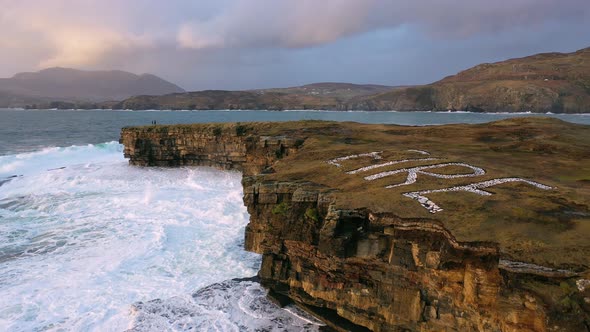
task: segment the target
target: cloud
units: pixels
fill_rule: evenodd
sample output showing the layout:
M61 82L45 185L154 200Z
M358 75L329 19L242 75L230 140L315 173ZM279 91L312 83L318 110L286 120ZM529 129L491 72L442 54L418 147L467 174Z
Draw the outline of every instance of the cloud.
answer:
M35 70L53 66L75 67L89 69L120 69L138 72L154 72L186 84L196 80L210 80L220 85L228 83L214 73L235 73L233 79L247 85L247 79L239 75L255 76L251 62L263 59L277 62L271 66L267 61L262 67L257 64L256 74L264 67L280 68L276 63L296 62L294 55L300 52L319 50L316 54L325 54L319 49L349 42L348 48L372 46L358 42L360 38L386 31L411 31L405 35L419 43L446 40L452 42L489 35L504 35L508 32L524 28L533 31L542 25L590 21L590 7L585 0L360 0L198 0L0 0L0 76L7 76L19 71ZM317 59L311 55L300 62L315 61L328 65L329 59ZM275 77L275 73L267 72L268 77ZM331 56L347 57L342 53ZM383 59L394 57L388 53ZM338 45L340 51L348 49Z
M183 25L178 36L179 44L184 47L194 48L245 47L274 47L297 48L307 47L332 42L342 37L361 32L367 28L366 22L370 20L369 13L378 2L374 0L328 0L316 1L308 0L286 1L247 1L241 0L235 2L232 6L218 16L204 22L190 22Z
M182 47L199 49L208 48L272 47L301 48L330 43L339 39L380 29L393 28L409 25L423 30L440 38L464 38L480 33L486 33L512 29L516 27L542 24L548 21L571 20L582 20L590 18L590 7L585 0L503 0L489 1L467 0L424 0L420 1L404 0L292 0L276 1L254 0L238 0L219 15L205 21L189 22L182 25L176 39Z
M81 0L76 2L62 0L36 1L24 0L20 1L0 0L0 5L3 9L3 14L0 18L0 47L8 53L36 53L43 56L36 57L35 63L28 63L32 70L55 66L67 66L78 67L91 66L101 62L102 58L114 50L129 48L144 48L153 45L152 37L148 35L141 35L129 30L127 26L109 18L106 8L109 0L104 1L98 6L96 1Z

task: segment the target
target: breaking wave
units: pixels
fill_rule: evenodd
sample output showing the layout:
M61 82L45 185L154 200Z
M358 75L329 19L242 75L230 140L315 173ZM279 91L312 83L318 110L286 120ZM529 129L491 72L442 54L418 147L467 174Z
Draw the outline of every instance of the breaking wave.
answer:
M316 330L316 324L291 310L280 309L265 299L265 290L253 281L226 281L256 275L261 256L243 251L243 235L248 216L242 201L241 175L236 172L227 172L204 168L179 168L171 169L130 167L122 155L122 146L115 142L101 144L60 148L47 148L37 152L0 156L0 311L0 330L7 331L124 331L130 329L136 331L237 331L243 326L266 331L283 330L291 331Z

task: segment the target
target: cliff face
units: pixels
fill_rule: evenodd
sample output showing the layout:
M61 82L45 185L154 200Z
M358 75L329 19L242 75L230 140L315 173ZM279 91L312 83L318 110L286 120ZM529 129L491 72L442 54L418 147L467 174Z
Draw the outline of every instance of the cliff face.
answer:
M179 126L171 128L153 127L145 127L141 130L125 128L122 130L121 143L125 145L124 156L129 159L132 165L143 166L210 166L228 170L241 170L245 176L273 171L271 167L276 160L292 153L301 142L284 136L253 136L248 134L248 127L237 124L229 126L202 125L202 131L196 131L192 128Z
M415 331L589 331L590 289L587 272L578 268L560 269L507 260L498 242L459 241L444 222L431 218L406 218L392 212L377 212L369 205L361 207L343 203L342 195L359 197L356 192L343 193L340 188L315 181L293 170L292 176L280 176L286 167L297 160L304 165L308 162L303 156L314 159L327 153L308 149L317 140L315 128L324 135L348 133L336 124L324 128L317 121L308 128L285 124L211 125L123 128L121 141L125 146L125 154L133 165L156 166L202 165L243 171L244 201L250 215L245 237L246 249L264 255L259 276L271 295L281 301L288 298L321 318L336 330ZM273 135L278 131L285 132L285 136Z
M337 327L340 323L336 316L373 331L436 331L447 330L470 331L546 331L547 325L544 304L534 296L517 289L507 289L499 266L498 246L487 243L458 243L440 223L417 220L403 220L392 215L375 214L365 211L333 209L329 195L306 187L280 183L260 183L245 187L245 201L252 219L246 231L246 249L264 255L259 277L274 292L288 297L330 320Z

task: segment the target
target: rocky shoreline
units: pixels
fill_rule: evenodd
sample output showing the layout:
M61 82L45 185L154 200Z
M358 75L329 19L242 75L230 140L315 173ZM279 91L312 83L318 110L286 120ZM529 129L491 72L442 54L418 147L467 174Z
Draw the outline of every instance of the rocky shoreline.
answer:
M566 218L566 211L588 211L584 178L561 179L568 160L586 160L577 166L585 170L590 158L584 159L590 148L590 128L548 119L512 119L484 125L462 125L419 128L315 121L286 123L211 124L123 128L121 136L125 155L133 166L204 166L239 170L243 172L244 202L250 215L245 237L245 249L264 255L258 277L279 302L288 299L316 315L335 330L409 331L590 331L590 287L585 286L589 277L587 247L573 242L570 247L538 237L532 232L587 232L584 219ZM402 193L409 191L423 193L436 187L463 187L489 181L529 174L537 160L561 160L554 169L538 179L525 180L540 185L560 189L548 191L526 184L494 183L492 204L476 194L451 192L460 197L460 203L445 192L431 194L449 207L435 215ZM387 188L389 178L368 181L354 171L377 169L406 174L411 181L396 177L401 185ZM515 168L486 166L487 175L475 167L503 157L514 165L521 154L532 162ZM524 212L516 209L522 195L524 206L547 218L545 223L534 224L535 214L527 211L529 220L521 220ZM512 214L504 216L515 225L510 234L518 232L516 240L504 235L503 215L507 208ZM577 139L567 150L560 145L568 134ZM369 152L403 148L405 152L397 154ZM578 254L563 258L561 252L577 248ZM521 242L531 242L534 247L523 253ZM473 173L483 179L475 181L464 175ZM461 131L461 140L452 136ZM553 204L550 211L541 206ZM499 225L490 228L490 220Z

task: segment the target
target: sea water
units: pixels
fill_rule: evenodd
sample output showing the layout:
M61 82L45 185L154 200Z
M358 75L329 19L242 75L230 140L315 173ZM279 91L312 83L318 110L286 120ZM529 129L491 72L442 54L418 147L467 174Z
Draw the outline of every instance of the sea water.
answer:
M249 218L242 202L241 174L237 172L223 172L208 168L142 168L129 166L122 153L122 146L115 142L93 145L45 148L35 152L0 156L0 179L10 179L0 187L0 331L211 331L293 331L314 330L320 325L293 307L280 309L266 299L266 291L255 281L231 279L256 276L261 256L243 250L244 228Z
M501 114L358 112L333 112L197 111L193 112L49 111L0 110L0 331L317 331L320 323L293 307L279 308L267 300L265 291L255 280L245 279L257 274L261 257L243 250L244 228L249 219L242 201L241 174L205 168L145 168L129 166L122 153L123 148L117 141L122 125L148 125L154 120L161 124L170 123L244 121L276 121L312 119L419 125L453 123L480 123L519 115ZM590 115L551 115L570 122L590 123Z

